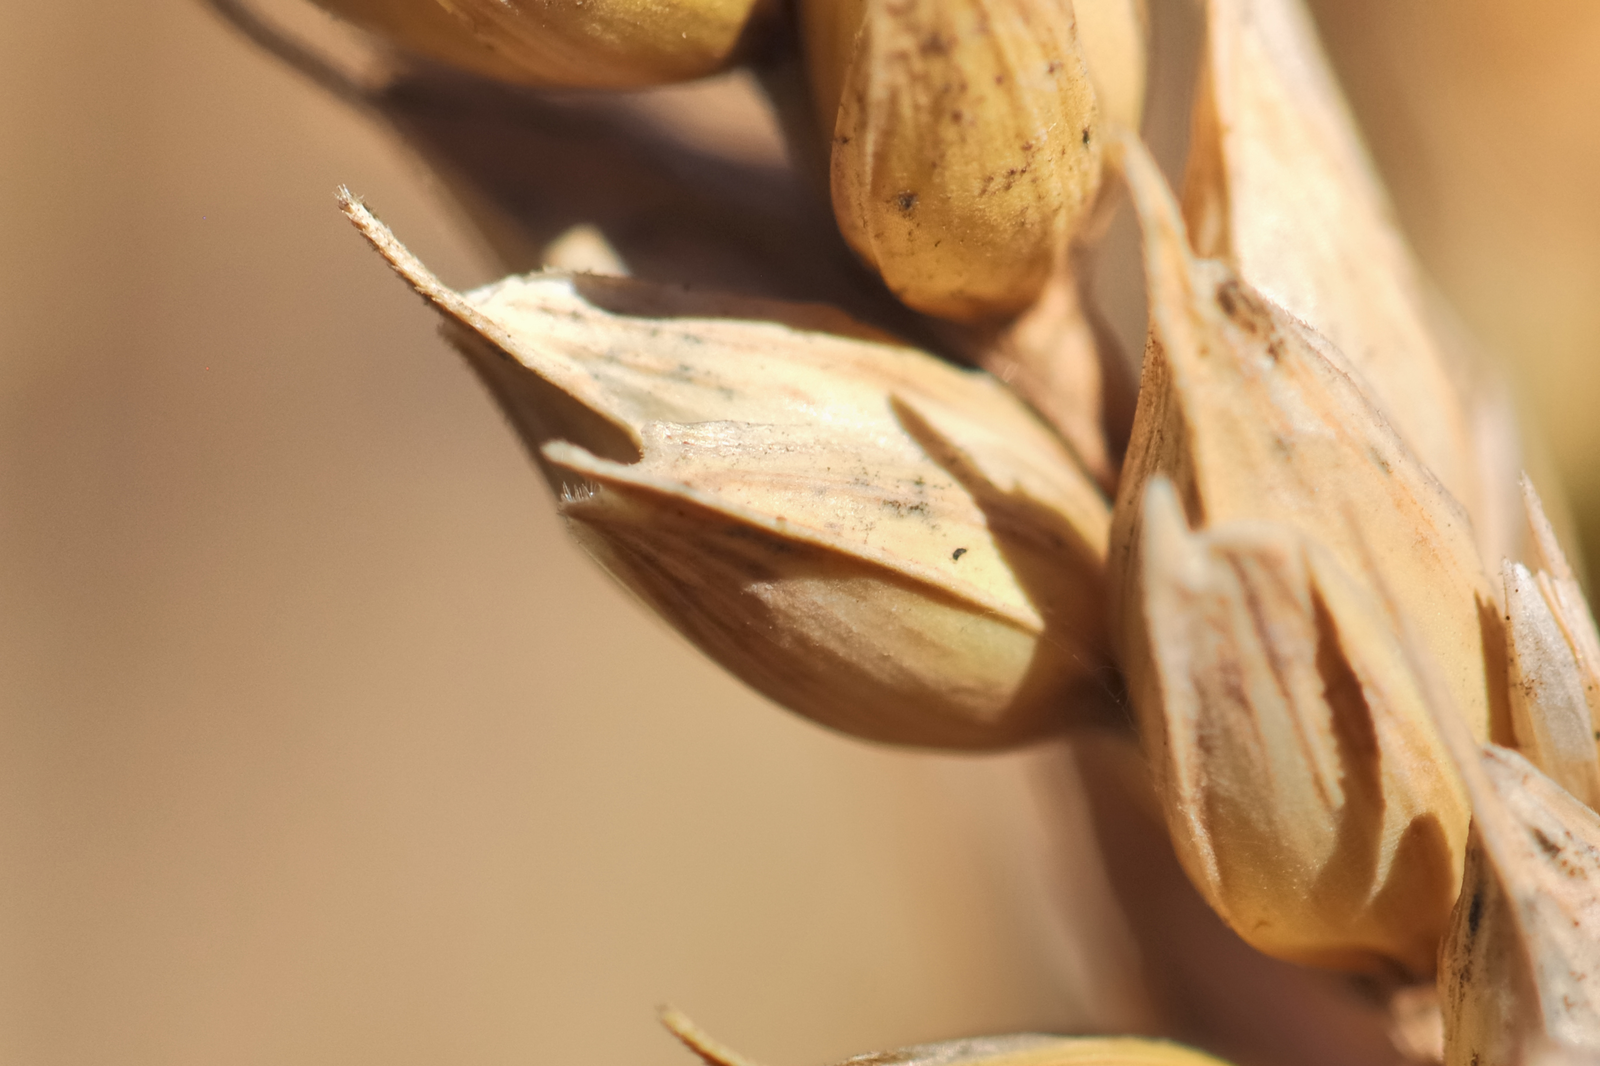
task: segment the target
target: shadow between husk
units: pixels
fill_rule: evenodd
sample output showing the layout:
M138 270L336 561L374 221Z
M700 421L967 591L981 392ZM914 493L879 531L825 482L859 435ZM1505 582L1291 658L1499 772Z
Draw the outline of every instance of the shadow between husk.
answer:
M1123 681L1111 658L1105 624L1107 591L1104 564L1095 547L1057 511L1021 491L1004 490L989 480L967 454L903 399L895 396L890 402L900 424L934 462L962 486L982 513L1000 553L1045 624L1040 645L1069 649L1082 666L1086 679L1062 694L1062 724L1132 729ZM1021 689L1049 683L1052 672L1037 665Z

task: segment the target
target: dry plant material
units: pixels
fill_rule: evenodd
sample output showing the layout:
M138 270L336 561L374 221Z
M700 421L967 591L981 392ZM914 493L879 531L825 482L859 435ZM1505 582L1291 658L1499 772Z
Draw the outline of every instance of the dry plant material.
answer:
M1537 581L1542 595L1550 609L1575 660L1596 734L1600 737L1600 638L1591 609L1531 479L1525 476L1521 479L1522 501L1526 519L1530 561L1538 571Z
M772 13L770 0L675 0L670 4L639 0L316 0L320 5L419 54L498 79L534 85L617 89L653 85L701 77L725 68L737 59L742 41Z
M942 332L950 347L974 364L984 368L1029 403L1072 449L1084 467L1108 494L1115 491L1117 464L1106 429L1108 411L1121 399L1125 411L1131 408L1132 381L1107 338L1095 329L1086 310L1087 298L1075 269L1063 269L1054 274L1039 297L1025 312L1000 326L951 326Z
M1503 567L1508 653L1508 673L1512 730L1518 750L1547 775L1590 808L1600 807L1600 760L1597 756L1594 724L1589 703L1592 686L1555 612L1560 603L1551 604L1549 575L1542 570L1536 575L1523 565L1506 560Z
M902 302L917 310L963 325L945 334L949 347L1004 380L1060 433L1103 487L1112 488L1116 471L1104 424L1107 362L1084 307L1067 248L1081 233L1101 182L1101 129L1107 120L1137 126L1143 102L1145 28L1138 0L1096 0L1075 6L1062 0L816 0L801 7L815 106L830 142L832 204L845 238Z
M1184 194L1186 214L1197 254L1228 261L1246 283L1329 339L1361 377L1369 399L1443 485L1476 517L1481 495L1469 423L1444 353L1429 329L1429 309L1413 261L1299 0L1209 0L1202 83L1195 105L1189 169Z
M1496 1066L1532 1062L1580 1061L1600 1053L1600 842L1600 817L1515 752L1487 745L1477 766L1463 765L1463 775L1473 796L1474 821L1463 889L1440 958L1440 988L1445 1020L1447 1066Z
M1123 661L1141 718L1152 729L1162 720L1143 625L1139 526L1146 485L1156 474L1171 478L1192 528L1205 529L1229 521L1258 520L1279 524L1327 550L1342 569L1384 604L1388 627L1397 634L1405 619L1414 619L1427 653L1443 672L1452 700L1480 740L1488 735L1492 707L1504 716L1503 639L1495 599L1481 568L1469 521L1459 505L1406 446L1364 395L1342 355L1219 262L1192 257L1173 198L1142 145L1128 139L1123 162L1143 231L1152 323L1135 423L1114 512L1111 569L1115 603L1125 606L1118 630Z
M812 66L819 115L832 114L831 199L844 237L883 277L890 290L912 308L950 320L969 322L1007 318L1030 305L1063 263L1069 239L1094 198L1101 176L1100 118L1096 97L1076 39L1071 6L1058 0L862 0L844 0L840 7L806 16L821 53ZM828 0L815 0L811 9L826 9Z
M1506 559L1502 571L1507 629L1507 655L1512 732L1518 750L1545 774L1592 809L1600 808L1600 687L1600 643L1588 604L1568 563L1531 481L1525 475L1521 484L1528 531L1527 542L1535 570Z
M1147 80L1147 63L1149 28L1146 0L1073 0L1072 5L1079 44L1099 102L1102 120L1108 128L1139 129L1143 113Z
M595 274L626 277L630 272L618 251L598 228L590 224L577 224L565 230L541 249L540 258L542 267L574 274Z
M1011 744L1058 728L1072 717L1074 690L1090 687L1105 663L1103 569L1108 521L1107 503L1061 443L1013 396L990 378L893 343L826 308L714 296L626 279L549 273L515 277L462 296L441 285L362 206L346 200L346 211L379 250L448 319L451 335L485 379L563 497L562 508L579 539L613 575L712 657L761 692L811 718L856 735L911 744L975 748Z
M1439 973L1441 1014L1423 990L1391 1013L1405 1046L1423 1055L1442 1037L1451 1066L1586 1061L1600 1052L1596 878L1600 876L1600 634L1531 486L1524 484L1527 536L1508 532L1508 462L1521 451L1490 376L1465 365L1425 294L1298 0L1210 0L1184 216L1131 129L1143 108L1144 12L1138 1L973 0L802 0L798 15L821 133L829 143L832 204L845 240L917 317L866 285L920 332L1000 377L957 368L827 307L732 297L613 275L650 262L602 192L589 213L553 213L531 232L551 269L460 294L445 287L348 195L350 218L435 310L533 452L578 540L618 580L704 651L761 692L816 721L871 740L966 749L994 748L1095 721L1124 671L1161 813L1182 867L1214 911L1248 943L1281 960L1408 981ZM411 48L498 78L550 85L648 85L723 68L769 13L770 0L712 0L650 8L632 0L321 1ZM1103 142L1115 144L1142 223L1151 326L1132 438L1121 472L1106 439L1104 358L1070 263L1100 189ZM847 1066L1200 1066L1218 1061L1159 1041L1020 1035L919 1046L848 1060ZM813 276L862 290L837 237L806 243L797 213L780 239ZM671 1011L663 1021L710 1066L754 1066ZM1479 549L1526 541L1528 560L1502 566L1503 608L1485 576ZM728 205L689 177L675 202L704 202L723 258ZM441 113L412 123L446 140L456 123ZM784 212L752 211L751 248Z
M1144 715L1145 743L1179 859L1208 902L1247 941L1269 955L1316 966L1415 977L1430 976L1460 880L1469 811L1423 697L1379 604L1344 573L1330 554L1288 526L1258 521L1221 522L1191 534L1170 482L1159 476L1148 484L1143 514L1140 622L1151 650L1158 717Z
M1065 1037L1024 1033L953 1040L860 1055L845 1060L837 1066L1227 1066L1222 1060L1167 1041L1122 1037ZM662 1023L708 1066L758 1066L752 1061L710 1037L683 1014L669 1007L661 1013Z

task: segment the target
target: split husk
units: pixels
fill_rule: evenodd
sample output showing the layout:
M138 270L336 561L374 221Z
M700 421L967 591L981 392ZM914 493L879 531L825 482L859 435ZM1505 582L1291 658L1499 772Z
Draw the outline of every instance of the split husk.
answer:
M1244 519L1278 523L1328 550L1339 565L1383 604L1394 633L1408 617L1417 620L1420 639L1443 673L1455 705L1479 738L1489 736L1492 715L1506 729L1501 620L1464 511L1366 398L1355 371L1330 344L1266 299L1223 263L1193 257L1172 196L1142 146L1128 138L1122 160L1144 232L1152 322L1136 417L1114 512L1110 569L1115 602L1125 606L1118 630L1123 665L1142 718L1158 720L1158 702L1149 686L1151 660L1131 605L1141 604L1141 510L1148 481L1159 474L1171 478L1193 529Z
M1017 744L1097 711L1106 663L1103 574L1109 512L1104 498L1061 443L1012 395L981 372L962 370L892 341L827 308L709 295L626 279L552 273L516 277L463 296L442 286L362 206L346 200L348 214L402 275L446 317L450 332L536 454L581 542L614 576L710 656L757 689L816 721L867 738L930 746L977 748Z
M1600 1055L1600 893L1600 817L1512 750L1485 746L1479 768L1462 767L1473 796L1474 826L1463 890L1440 959L1440 987L1445 1020L1447 1066L1469 1066L1530 1061L1542 1053Z
M1208 902L1243 938L1268 955L1312 965L1414 978L1430 976L1460 880L1469 812L1425 700L1379 606L1321 546L1283 525L1257 521L1215 522L1191 534L1171 484L1159 476L1149 483L1143 511L1140 586L1144 599L1134 610L1154 664L1149 690L1160 714L1142 713L1143 737L1179 859Z
M1227 261L1245 282L1329 340L1359 375L1369 400L1443 486L1476 518L1482 493L1469 421L1456 380L1466 369L1452 367L1430 328L1430 311L1418 272L1299 0L1208 0L1202 80L1196 99L1183 207L1197 255Z

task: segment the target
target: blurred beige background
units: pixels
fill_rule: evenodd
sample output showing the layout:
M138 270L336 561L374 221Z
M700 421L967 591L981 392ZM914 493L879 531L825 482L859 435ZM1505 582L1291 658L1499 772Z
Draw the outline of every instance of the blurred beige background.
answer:
M1589 0L1541 0L1512 4L1483 0L1454 0L1450 4L1400 0L1311 0L1328 45L1417 252L1450 301L1487 351L1510 367L1529 423L1548 445L1564 479L1590 560L1591 575L1600 569L1600 279L1600 6Z
M1052 752L968 760L890 752L837 738L779 713L714 670L637 610L569 547L518 444L412 298L337 216L331 190L348 182L450 283L477 284L496 272L404 148L259 54L187 0L0 5L0 1025L0 1062L51 1064L569 1063L573 1066L680 1066L688 1060L654 1025L653 1006L673 1001L732 1044L776 1066L802 1066L895 1044L974 1032L1115 1022L1121 930L1100 919L1093 862L1045 850L1025 769L1062 774ZM1599 517L1600 351L1600 10L1581 0L1518 8L1326 0L1319 9L1422 254L1485 343L1510 358L1586 515Z

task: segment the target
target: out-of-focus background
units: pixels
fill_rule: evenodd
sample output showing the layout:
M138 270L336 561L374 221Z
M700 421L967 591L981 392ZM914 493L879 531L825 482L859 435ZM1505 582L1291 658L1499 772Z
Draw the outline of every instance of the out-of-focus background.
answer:
M848 741L783 715L723 676L638 610L569 546L519 445L414 299L337 216L331 190L350 184L451 284L476 285L499 271L431 177L397 139L253 49L195 2L0 4L0 1061L38 1064L503 1063L559 1060L577 1066L671 1066L688 1060L654 1025L653 1007L670 1000L755 1057L796 1066L906 1042L1029 1027L1060 1029L1117 1021L1125 935L1104 913L1092 855L1049 850L1029 778L1069 772L1052 751L973 759L899 753ZM1323 0L1317 12L1421 256L1481 341L1512 368L1531 419L1547 437L1592 546L1600 539L1600 207L1600 10L1586 0L1506 4Z

